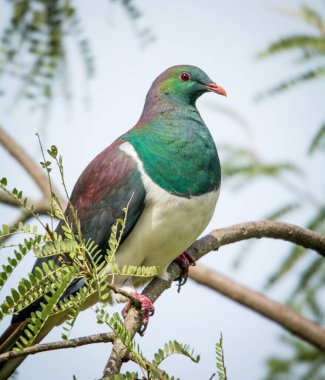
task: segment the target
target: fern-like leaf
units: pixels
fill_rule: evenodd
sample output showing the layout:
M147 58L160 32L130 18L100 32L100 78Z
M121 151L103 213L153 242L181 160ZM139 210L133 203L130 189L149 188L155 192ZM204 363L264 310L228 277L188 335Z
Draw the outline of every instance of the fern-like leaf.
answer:
M196 354L194 350L190 348L190 346L186 344L181 344L175 340L173 341L169 341L169 342L165 344L163 349L159 349L154 355L154 359L152 363L157 367L168 357L174 354L180 354L187 357L193 361L193 362L198 363L200 360L200 356Z
M319 67L305 72L299 75L281 83L276 86L257 96L257 99L260 100L266 97L266 96L270 96L278 94L288 90L296 86L304 83L308 81L318 79L325 76L325 69L324 65Z
M23 349L32 345L35 340L44 327L53 310L57 303L64 293L77 273L76 269L75 271L70 269L70 270L66 272L62 279L61 283L56 289L51 291L51 296L46 296L46 304L42 303L42 310L31 313L30 322L27 326L19 340L16 344L19 350Z
M220 338L218 343L216 343L216 356L217 364L216 362L218 375L219 380L227 380L227 377L225 363L224 359L223 342L223 338L222 334L220 334Z
M295 36L284 38L277 41L273 43L264 51L259 54L259 57L263 58L277 53L281 53L287 51L291 49L303 49L307 50L312 53L314 52L318 52L318 54L325 54L325 37L321 36L295 35Z
M268 280L266 284L266 288L270 287L283 277L287 273L294 267L303 256L306 250L300 246L295 246L288 255L282 263L279 268ZM314 230L322 232L325 228L325 209L320 209L316 214L309 222L307 225L308 229Z

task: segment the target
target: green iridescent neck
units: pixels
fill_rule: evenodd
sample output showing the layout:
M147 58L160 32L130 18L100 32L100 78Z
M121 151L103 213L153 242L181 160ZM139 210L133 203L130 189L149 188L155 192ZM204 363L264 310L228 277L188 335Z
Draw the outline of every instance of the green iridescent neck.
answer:
M160 107L160 112L150 109L150 114L144 112L135 128L122 137L131 143L137 152L146 172L154 182L167 191L173 194L188 198L192 196L200 195L219 189L221 175L218 155L211 135L200 116L195 106L189 105L181 107Z

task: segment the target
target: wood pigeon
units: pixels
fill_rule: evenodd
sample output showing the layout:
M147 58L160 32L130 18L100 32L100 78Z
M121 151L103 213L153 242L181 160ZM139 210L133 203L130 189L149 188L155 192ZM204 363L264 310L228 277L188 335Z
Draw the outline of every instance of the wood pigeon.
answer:
M216 147L209 131L196 108L196 101L203 93L212 92L226 96L225 90L216 84L198 67L187 65L179 65L167 69L154 81L147 95L142 115L136 125L98 155L86 168L78 179L71 196L71 202L77 213L85 240L92 239L105 254L112 225L122 216L122 209L129 203L126 225L116 256L116 262L120 267L124 265L145 266L158 266L160 271L159 277L166 278L166 271L171 262L180 256L179 263L193 263L186 250L204 230L213 215L218 197L221 178L220 165ZM0 338L0 352L11 350L20 334L31 312L40 308L40 304L33 304L31 308L26 309L13 317L11 325ZM154 308L150 301L134 291L131 293L142 302L144 329ZM0 369L0 380L7 378L21 362L20 358L4 363ZM124 279L118 285L136 288L142 285L147 279L133 277ZM73 294L84 284L84 280L79 280L70 286L65 295ZM45 336L53 327L53 323L45 328L39 339ZM37 259L34 268L40 266L44 259ZM59 224L56 230L59 234L63 225Z

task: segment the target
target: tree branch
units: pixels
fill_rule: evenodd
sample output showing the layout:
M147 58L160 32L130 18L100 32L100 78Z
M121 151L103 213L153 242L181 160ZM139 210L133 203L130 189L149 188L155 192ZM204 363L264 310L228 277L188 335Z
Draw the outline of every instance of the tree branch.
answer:
M252 238L259 238L266 237L285 240L304 246L306 248L314 249L323 256L325 252L325 238L322 234L293 225L286 223L271 221L259 221L255 222L248 222L235 225L226 228L214 230L209 234L193 243L187 251L192 254L197 261L211 251L217 250L222 246L233 243ZM157 277L152 280L146 287L143 292L153 303L163 292L171 286L173 280L179 276L180 272L180 267L174 262L168 267L169 280L167 281ZM117 339L112 350L110 357L104 369L102 380L106 380L115 374L119 373L124 360L126 360L126 349L121 341ZM126 328L132 339L141 326L141 312L134 307L131 307L125 321ZM292 316L300 317L300 315L292 311ZM287 325L282 325L280 321L276 321L286 329ZM311 344L318 345L310 341ZM314 323L309 321L312 325Z
M18 202L11 197L7 194L3 192L0 192L0 203L2 203L11 206L16 207L20 207L20 206L19 202Z
M290 241L315 250L322 254L325 252L325 240L324 235L287 223L266 221L248 222L213 231L208 235L198 240L187 250L197 260L209 252L228 244L251 238L271 237ZM319 326L286 307L268 299L263 295L251 291L231 281L222 276L222 282L219 274L219 282L216 286L215 275L213 285L209 285L225 295L264 315L278 323L289 331L325 351L325 330ZM121 340L115 339L113 333L99 334L67 341L36 345L26 349L22 352L10 352L0 355L0 362L18 357L45 351L79 346L87 344L103 342L114 342L112 352L104 370L102 379L108 379L113 375L119 373L123 362L129 359L127 351ZM168 267L169 281L164 280L158 277L154 278L145 288L143 292L152 302L156 301L164 291L170 287L173 280L180 275L180 266L174 262ZM132 339L137 331L141 328L142 318L140 310L132 305L125 320L125 326Z
M40 166L36 163L24 149L21 145L18 144L4 129L0 127L0 142L5 148L20 164L33 179L40 189L44 195L50 196L49 195L48 177L40 170Z
M42 352L70 348L74 348L85 345L97 343L111 343L114 341L115 335L114 333L102 333L88 336L81 337L74 339L41 344L37 344L27 348L22 351L17 352L11 351L4 353L0 355L0 362L8 361L9 360L24 356L36 354Z
M325 257L325 235L317 232L302 228L296 225L277 221L255 221L251 222L247 222L220 229L213 230L205 238L211 239L211 245L210 250L216 250L220 247L229 244L253 238L273 238L288 241L301 246L305 248L314 250L324 257Z
M34 202L28 201L28 205L33 204L35 213L42 214L46 214L50 209L51 196L48 176L43 171L40 165L34 161L34 160L24 149L21 145L19 145L0 125L0 142L8 152L8 153L14 157L32 178L42 192L42 198L39 200ZM33 215L26 210L22 210L21 214L18 217L12 224L12 228L20 222L26 222ZM1 192L0 195L0 203L2 203L13 206L19 206L19 203L15 202L10 196ZM67 202L53 185L52 189L58 198L63 207ZM10 236L0 238L0 244L1 244Z
M114 374L118 374L124 361L128 360L128 353L123 343L120 339L116 339L110 356L104 370L102 380L109 380ZM156 277L147 285L142 293L148 297L153 303L157 300L162 293L171 286L173 279L177 277L180 273L180 268L178 264L172 263L169 267L168 272L170 276L170 280L166 281L158 277ZM132 339L139 330L141 329L142 319L141 311L135 307L133 305L129 310L125 320L125 326L131 338Z
M205 267L199 266L190 268L190 277L198 283L216 291L237 302L253 310L280 325L291 333L308 342L324 352L325 350L325 329L315 323L300 315L288 307L270 299L260 293L254 291L238 283L223 275Z

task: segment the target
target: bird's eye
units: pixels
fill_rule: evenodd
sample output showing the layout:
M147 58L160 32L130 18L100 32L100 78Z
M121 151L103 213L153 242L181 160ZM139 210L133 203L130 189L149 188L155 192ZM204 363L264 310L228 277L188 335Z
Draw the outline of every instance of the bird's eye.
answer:
M190 74L186 72L182 72L180 75L180 79L185 82L190 80Z

